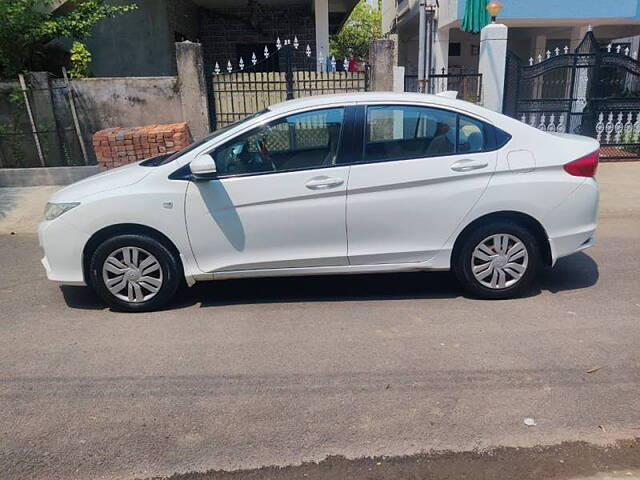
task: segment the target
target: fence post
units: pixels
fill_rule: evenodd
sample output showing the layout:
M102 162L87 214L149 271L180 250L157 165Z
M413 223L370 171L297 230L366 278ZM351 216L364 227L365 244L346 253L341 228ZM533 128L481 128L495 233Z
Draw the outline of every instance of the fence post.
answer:
M41 166L45 167L45 160L40 142L38 135L37 130L29 100L27 86L23 75L19 73L19 79L30 123L37 151Z
M293 69L292 60L291 45L285 45L284 47L286 51L286 71L285 75L286 85L287 90L286 95L287 100L290 100L294 98L294 92Z
M186 41L176 43L176 54L179 90L181 102L183 120L188 123L193 139L198 140L206 136L210 130L210 118L208 102L208 94L205 79L201 44Z
M74 126L83 157L85 165L89 165L89 160L88 155L84 141L78 117L74 97L75 93L71 84L69 80L66 68L62 67L63 76L67 90L68 98L72 115Z
M392 91L394 83L393 78L394 54L395 49L393 40L385 39L373 40L369 46L370 84L370 90L375 91Z
M481 30L480 52L479 63L479 72L482 76L482 105L487 108L502 113L504 95L508 29L506 25L493 23L488 25Z

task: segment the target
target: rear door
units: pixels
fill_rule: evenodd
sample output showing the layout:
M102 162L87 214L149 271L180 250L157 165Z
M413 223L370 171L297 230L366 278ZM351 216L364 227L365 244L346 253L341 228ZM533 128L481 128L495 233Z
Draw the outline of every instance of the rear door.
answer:
M444 109L409 105L367 105L361 113L363 145L360 162L352 165L347 195L348 256L350 264L373 264L419 262L427 261L438 252L463 218L482 195L496 166L495 133L492 127L479 120Z

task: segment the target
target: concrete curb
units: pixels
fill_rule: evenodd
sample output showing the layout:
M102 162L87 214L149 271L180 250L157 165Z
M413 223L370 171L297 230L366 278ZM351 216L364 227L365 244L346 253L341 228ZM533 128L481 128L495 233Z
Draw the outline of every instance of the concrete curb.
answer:
M16 168L0 169L0 187L21 187L38 186L61 185L67 185L104 171L100 166L93 165L91 166L57 167L35 168Z

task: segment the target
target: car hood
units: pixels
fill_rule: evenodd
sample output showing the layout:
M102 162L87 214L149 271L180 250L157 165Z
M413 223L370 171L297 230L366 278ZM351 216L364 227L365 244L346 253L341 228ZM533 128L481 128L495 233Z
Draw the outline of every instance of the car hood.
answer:
M152 168L141 166L141 162L137 162L100 173L72 184L58 191L51 197L50 202L56 203L75 202L94 194L128 186L139 182L152 172Z

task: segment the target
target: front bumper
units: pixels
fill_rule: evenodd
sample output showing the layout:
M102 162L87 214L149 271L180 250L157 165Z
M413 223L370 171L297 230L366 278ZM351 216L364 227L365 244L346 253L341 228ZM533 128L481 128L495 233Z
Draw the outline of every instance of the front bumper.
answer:
M65 219L63 215L54 221L45 221L39 224L38 229L39 244L44 251L44 256L41 260L48 279L52 281L73 285L86 285L83 272L82 258L84 246L88 240L88 235L75 228Z

